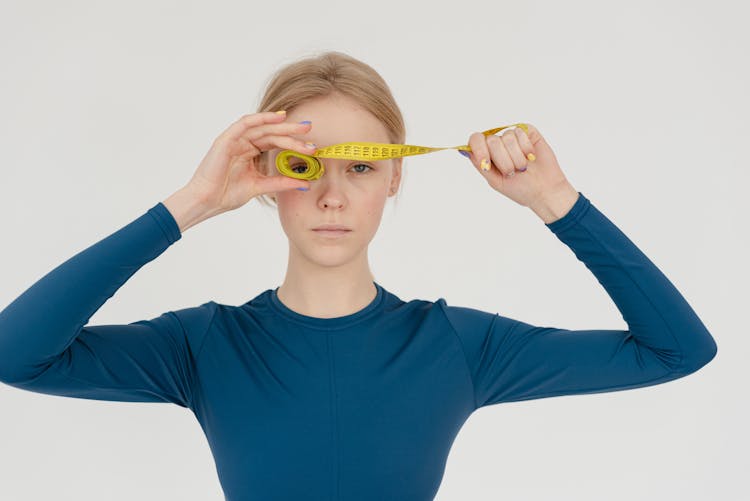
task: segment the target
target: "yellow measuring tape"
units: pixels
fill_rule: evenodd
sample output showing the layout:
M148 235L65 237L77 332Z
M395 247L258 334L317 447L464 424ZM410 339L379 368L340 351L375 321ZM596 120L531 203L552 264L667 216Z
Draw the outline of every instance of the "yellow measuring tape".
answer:
M275 162L278 171L283 175L294 178L306 180L314 180L319 178L324 174L325 168L318 158L352 159L350 160L374 161L414 155L418 155L446 149L456 149L460 151L472 151L468 145L448 147L431 147L384 143L360 142L345 142L317 149L313 154L309 155L292 150L284 150L278 153ZM482 132L486 136L492 135L501 130L511 127L518 126L528 133L528 126L523 122L499 127ZM303 165L307 168L303 173L293 170Z

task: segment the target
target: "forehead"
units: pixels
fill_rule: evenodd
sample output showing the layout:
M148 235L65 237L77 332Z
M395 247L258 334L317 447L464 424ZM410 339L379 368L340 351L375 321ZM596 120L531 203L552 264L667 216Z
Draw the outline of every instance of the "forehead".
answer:
M292 137L315 143L320 148L343 142L370 142L391 143L386 128L376 117L348 97L337 95L332 95L313 99L299 105L287 114L287 121L299 122L305 120L313 122L309 132L297 135L293 133Z

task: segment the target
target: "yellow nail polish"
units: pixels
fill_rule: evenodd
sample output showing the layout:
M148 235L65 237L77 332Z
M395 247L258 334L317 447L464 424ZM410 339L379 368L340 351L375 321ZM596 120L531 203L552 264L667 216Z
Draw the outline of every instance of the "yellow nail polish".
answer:
M482 159L480 166L482 170L487 171L490 169L490 162L486 159Z
M529 153L527 156L527 158L528 160L534 162L536 158L534 154L533 153Z
M286 110L280 110L275 112L277 113L275 114L285 114L286 112Z

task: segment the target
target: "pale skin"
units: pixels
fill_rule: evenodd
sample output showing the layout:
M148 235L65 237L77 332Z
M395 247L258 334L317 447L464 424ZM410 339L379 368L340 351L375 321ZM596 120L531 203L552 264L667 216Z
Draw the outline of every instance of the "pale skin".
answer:
M306 142L313 142L319 148L348 141L390 142L386 128L372 115L347 96L333 94L310 100L283 114L264 112L243 116L218 137L189 182L162 202L176 219L182 232L206 219L241 206L254 197L264 193L275 198L282 227L288 238L288 261L286 275L278 290L279 301L296 313L321 318L339 317L357 312L374 300L376 293L368 257L368 247L380 224L385 203L398 189L401 178L402 159L359 161L340 159L322 159L326 173L315 181L300 180L281 175L272 164L268 175L259 171L256 161L261 151L267 151L271 162L282 148L310 154ZM552 151L537 130L529 123L529 135L518 128L504 131L502 136L483 136L479 131L470 135L471 162L492 188L522 205L530 208L546 223L559 219L572 207L579 195L562 173ZM327 223L341 224L352 229L339 238L331 238L314 231L314 227ZM489 172L479 168L482 157L491 160ZM537 155L534 161L528 161L527 153ZM297 191L297 187L307 187L310 191ZM309 119L312 124L298 124Z

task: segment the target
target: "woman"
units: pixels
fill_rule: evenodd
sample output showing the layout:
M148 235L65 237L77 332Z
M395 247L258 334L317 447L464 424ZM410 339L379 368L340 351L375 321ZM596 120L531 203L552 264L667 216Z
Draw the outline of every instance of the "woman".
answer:
M124 227L67 260L34 284L0 313L0 379L8 385L35 392L101 400L169 402L191 409L206 433L227 500L257 499L428 500L436 496L452 441L470 414L481 406L546 397L622 390L659 384L688 375L708 363L716 354L716 342L675 287L623 233L566 180L548 144L535 127L508 129L500 136L472 133L470 161L492 189L528 208L595 274L626 320L630 330L573 330L539 326L484 311L423 300L403 301L375 281L368 265L368 245L377 230L386 200L397 192L401 178L401 158L366 162L325 158L325 175L311 182L282 175L273 167L276 154L284 148L307 154L319 147L349 141L405 143L404 121L385 82L370 66L344 54L334 52L289 64L273 77L257 113L243 116L218 137L188 183ZM124 325L85 325L89 319L135 272L175 243L187 229L211 217L242 206L253 198L276 206L289 243L289 261L284 283L237 307L211 302ZM321 231L322 225L343 225L344 231Z

